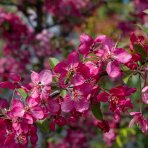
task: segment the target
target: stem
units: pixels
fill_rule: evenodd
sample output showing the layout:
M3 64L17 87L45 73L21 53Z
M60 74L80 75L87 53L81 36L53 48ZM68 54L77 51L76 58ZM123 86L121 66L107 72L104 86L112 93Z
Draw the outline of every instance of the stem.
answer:
M53 98L59 95L60 93L60 91L58 90L55 91L50 94L51 99L52 98Z

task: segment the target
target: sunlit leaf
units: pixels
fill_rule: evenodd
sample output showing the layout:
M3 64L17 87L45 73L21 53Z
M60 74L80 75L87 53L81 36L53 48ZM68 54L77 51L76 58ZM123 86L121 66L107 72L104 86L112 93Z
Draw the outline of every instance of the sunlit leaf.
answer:
M26 99L28 95L27 94L24 89L20 88L18 89L17 90L23 99Z
M36 123L38 127L39 127L42 132L48 133L49 131L49 120L47 119L43 119L45 120L38 120Z
M52 69L54 69L54 68L59 62L59 60L55 58L49 58L49 63Z

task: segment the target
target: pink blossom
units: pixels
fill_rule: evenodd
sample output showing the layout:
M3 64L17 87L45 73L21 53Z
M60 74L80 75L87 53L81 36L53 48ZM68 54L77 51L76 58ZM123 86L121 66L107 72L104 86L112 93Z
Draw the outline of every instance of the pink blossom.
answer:
M109 43L109 45L107 44L104 45L103 43L104 48L102 49L104 50L100 49L98 50L97 54L101 59L103 56L103 62L106 62L107 63L106 70L108 74L111 78L115 78L119 76L120 76L120 64L124 64L128 62L129 62L132 57L127 51L121 48L119 48L111 47Z
M79 87L74 87L74 89L70 92L69 93L64 99L64 101L61 106L62 111L65 112L69 112L73 110L74 109L76 109L76 111L81 112L83 112L89 108L89 100L87 100L87 98L90 92L91 92L91 88L90 85L86 84L82 84L84 85L80 85Z
M72 52L68 57L68 59L57 64L54 69L55 72L60 74L60 76L59 80L62 87L72 84L75 86L82 85L85 81L85 80L82 75L82 74L78 72L79 65L80 61L79 60L79 56L77 52Z
M130 95L135 92L135 89L133 88L129 88L126 86L119 86L114 88L113 88L107 93L108 92L103 92L98 95L98 98L97 96L98 101L105 102L109 102L110 106L110 111L111 109L114 113L114 115L115 119L119 120L120 114L121 112L125 111L129 108L133 108L133 106L130 99L125 97L131 96Z
M45 97L48 92L49 94L50 88L49 84L50 85L52 81L52 74L50 70L44 70L39 73L39 74L33 71L31 75L31 79L33 83L33 87L31 91L31 97L36 98L40 96L40 94L42 98L42 96Z
M44 116L43 110L42 109L39 105L39 98L33 98L29 97L26 101L27 105L25 109L26 109L26 113L27 113L33 117L33 118L38 119L42 119Z

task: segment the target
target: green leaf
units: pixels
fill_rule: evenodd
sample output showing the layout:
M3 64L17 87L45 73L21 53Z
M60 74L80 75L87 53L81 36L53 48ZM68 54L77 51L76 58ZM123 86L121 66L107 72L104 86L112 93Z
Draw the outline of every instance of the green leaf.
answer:
M123 79L123 81L126 85L131 77L132 77L133 73L131 71L127 71L126 70L125 75Z
M135 44L134 47L135 53L137 53L141 55L142 59L146 59L148 55L145 49L141 46L137 44Z
M139 74L135 74L137 75L133 75L129 80L127 83L127 84L129 87L133 87L136 88L136 92L131 95L131 99L132 98L136 100L140 98L141 96L140 97L141 93L141 89L140 85ZM135 107L137 105L138 108L138 105L139 104L135 104ZM143 83L143 82L142 81L142 83Z
M94 104L91 106L91 110L93 114L97 119L102 120L103 118L102 111L101 113L100 103L96 104Z
M62 90L60 93L60 95L63 99L65 97L67 93L66 90Z
M116 141L119 147L123 147L123 144L121 139L120 136L117 136L116 139Z
M52 69L54 69L54 68L59 62L59 60L55 58L49 58L49 63Z
M38 127L39 127L42 132L47 133L49 132L49 120L47 119L43 119L45 120L38 120L36 123Z
M17 90L23 99L26 99L28 95L25 91L24 89L20 88L18 89Z

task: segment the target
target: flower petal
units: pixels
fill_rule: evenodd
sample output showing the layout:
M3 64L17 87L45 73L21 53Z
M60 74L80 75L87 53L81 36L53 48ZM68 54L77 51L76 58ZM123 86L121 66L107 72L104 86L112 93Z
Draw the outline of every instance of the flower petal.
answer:
M114 51L114 57L117 61L121 63L125 63L129 62L132 57L131 54L130 54L125 50L121 48L116 48Z
M61 104L61 108L63 112L70 112L74 107L74 101L73 101L69 98L70 99L65 99L63 103Z
M49 70L44 70L40 72L39 75L39 80L43 85L47 85L51 83L52 81L52 72Z
M120 68L117 62L115 61L111 62L110 61L107 65L106 70L108 74L111 78L115 78L119 76L120 74Z
M103 102L107 102L108 101L108 97L109 95L107 93L103 92L104 93L100 93L97 97L97 100Z
M31 77L32 82L36 84L39 83L39 74L33 71L32 70Z
M44 114L41 107L33 107L31 110L31 112L34 118L38 119L42 119L44 116Z
M80 100L74 102L74 105L77 111L79 112L83 112L87 110L88 110L89 106L89 102L88 101L84 99L80 99Z

